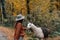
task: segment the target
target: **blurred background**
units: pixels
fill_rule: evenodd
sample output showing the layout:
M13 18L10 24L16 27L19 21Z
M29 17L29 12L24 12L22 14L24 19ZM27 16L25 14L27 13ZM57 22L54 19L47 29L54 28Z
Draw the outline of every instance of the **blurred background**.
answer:
M21 13L23 14L21 15L23 15L27 18L25 19L32 22L37 26L42 27L46 27L50 29L52 32L52 34L50 35L56 36L58 35L59 37L60 33L60 0L0 0L0 25L6 27L13 29L14 29L14 25L16 16L17 15ZM26 26L27 22L27 21L22 24ZM30 33L28 32L27 32L28 34ZM51 37L52 37L53 36L51 36Z

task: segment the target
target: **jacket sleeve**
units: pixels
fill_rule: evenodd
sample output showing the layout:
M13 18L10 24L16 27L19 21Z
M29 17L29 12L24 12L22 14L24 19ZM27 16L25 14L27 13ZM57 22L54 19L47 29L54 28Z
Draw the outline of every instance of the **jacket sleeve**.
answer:
M19 23L18 23L15 28L15 30L14 39L17 40L19 39L20 32L21 28L21 24Z

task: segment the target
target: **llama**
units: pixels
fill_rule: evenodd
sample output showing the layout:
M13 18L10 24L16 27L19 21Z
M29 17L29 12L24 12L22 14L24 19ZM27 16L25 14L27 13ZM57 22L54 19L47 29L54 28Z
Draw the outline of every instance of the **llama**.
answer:
M49 31L48 30L50 29L40 27L36 27L33 23L28 23L27 28L28 29L32 29L36 37L37 37L42 40L48 40L45 38L48 38Z

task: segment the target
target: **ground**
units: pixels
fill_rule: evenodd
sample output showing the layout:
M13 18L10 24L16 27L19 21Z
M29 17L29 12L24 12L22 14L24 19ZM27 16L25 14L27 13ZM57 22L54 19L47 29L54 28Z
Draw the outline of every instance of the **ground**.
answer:
M14 29L9 28L0 26L0 40L13 40L13 39L14 35L13 37L14 33ZM48 40L60 40L60 36L59 36L52 38L48 38ZM27 40L28 39L27 35L25 35L24 40Z
M0 40L8 40L7 37L4 32L0 31Z
M5 34L8 40L13 40L14 34L14 29L9 28L1 26L0 25L0 30L1 32L0 33L4 36ZM27 40L27 39L26 34L24 38L24 39ZM4 34L2 34L3 31ZM25 37L26 37L26 38L25 38Z
M4 32L8 39L9 40L13 40L13 36L14 30L6 27L2 27L1 25L0 30L0 31Z

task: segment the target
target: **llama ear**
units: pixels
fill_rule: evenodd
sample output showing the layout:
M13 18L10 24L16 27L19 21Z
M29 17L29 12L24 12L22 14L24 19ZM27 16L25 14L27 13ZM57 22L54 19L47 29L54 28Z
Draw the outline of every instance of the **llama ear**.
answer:
M28 25L30 23L28 20Z

